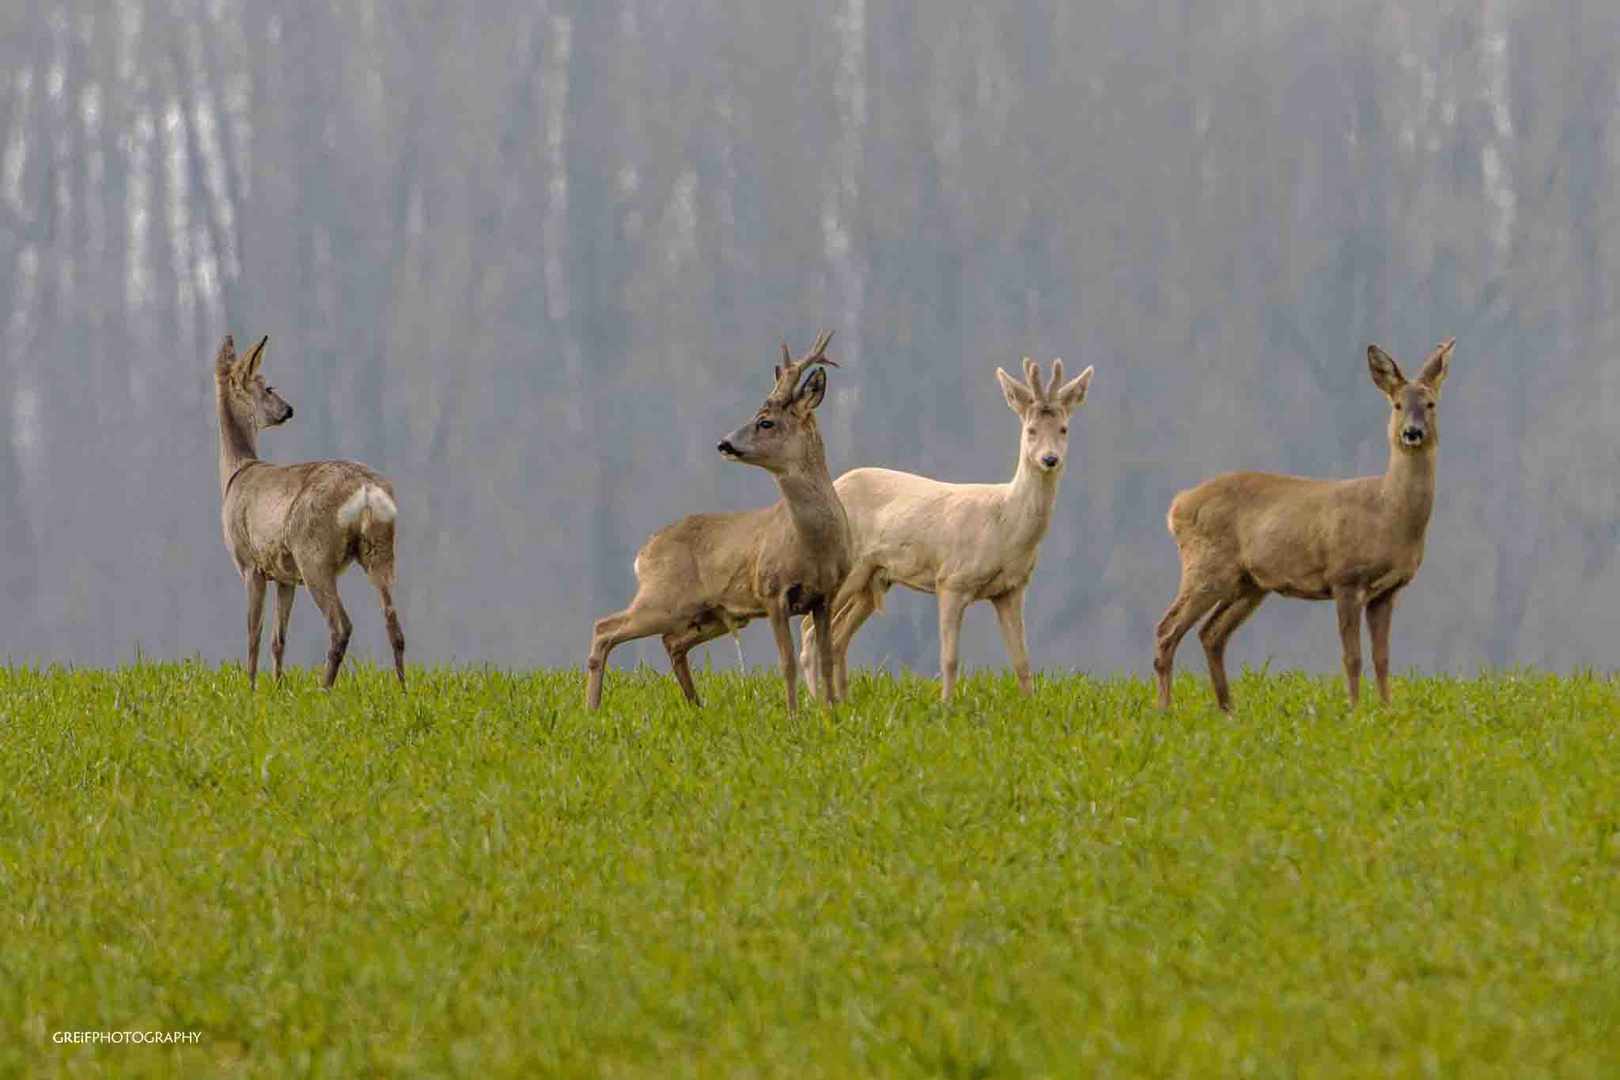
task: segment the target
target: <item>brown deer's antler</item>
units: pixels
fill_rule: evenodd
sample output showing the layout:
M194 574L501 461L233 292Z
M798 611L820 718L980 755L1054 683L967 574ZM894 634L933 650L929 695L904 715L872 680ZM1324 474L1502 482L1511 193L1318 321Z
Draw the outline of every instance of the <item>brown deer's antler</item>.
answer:
M799 381L806 368L819 364L838 367L837 362L825 356L825 351L833 336L834 331L824 331L817 339L813 348L809 353L797 360L793 360L785 340L782 344L782 363L774 368L776 383L770 396L771 400L782 402L790 401L798 389Z

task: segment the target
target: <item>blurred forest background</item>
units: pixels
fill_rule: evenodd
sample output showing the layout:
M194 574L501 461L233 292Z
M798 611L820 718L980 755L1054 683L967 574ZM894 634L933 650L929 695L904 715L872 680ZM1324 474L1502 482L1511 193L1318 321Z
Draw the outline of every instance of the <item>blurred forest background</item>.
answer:
M716 2L712 0L351 0L76 0L2 5L0 42L0 657L79 663L242 652L243 592L221 541L210 359L222 334L272 337L265 370L298 415L261 442L271 460L352 456L390 474L402 498L400 602L412 660L531 666L581 662L592 620L629 601L632 555L649 532L684 513L771 502L769 475L720 460L713 443L758 406L781 337L802 349L823 326L839 332L823 426L833 470L878 463L960 481L1009 478L1018 434L991 374L1027 355L1098 367L1029 602L1032 656L1043 667L1147 671L1152 627L1175 590L1178 563L1163 517L1175 491L1234 467L1344 476L1383 470L1386 405L1368 381L1363 350L1377 341L1411 366L1448 334L1460 341L1441 411L1441 487L1425 565L1395 621L1396 663L1470 672L1482 665L1615 666L1620 586L1620 367L1613 295L1620 268L1620 7L1611 0L1232 0ZM1331 607L1273 600L1235 642L1237 661L1338 669ZM936 669L933 600L898 590L856 647L861 660ZM355 573L343 581L359 656L387 649L370 587ZM970 665L1005 662L988 606L970 611L963 652ZM325 650L319 613L300 595L288 657L312 664ZM744 635L750 663L775 662L767 629ZM664 662L657 642L615 656ZM716 666L737 662L724 639L711 647Z

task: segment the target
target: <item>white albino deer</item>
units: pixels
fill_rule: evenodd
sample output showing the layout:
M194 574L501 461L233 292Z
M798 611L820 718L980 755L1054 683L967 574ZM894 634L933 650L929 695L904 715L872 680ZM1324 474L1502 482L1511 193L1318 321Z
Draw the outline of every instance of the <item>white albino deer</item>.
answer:
M822 619L805 620L802 658L810 675L813 657L831 636L835 686L840 696L847 692L847 651L857 630L882 604L885 592L895 582L938 597L942 700L951 698L958 670L958 639L965 608L976 600L989 600L995 608L1009 657L1024 694L1032 690L1023 619L1024 595L1037 561L1038 548L1049 527L1067 449L1069 416L1084 401L1093 373L1091 366L1064 384L1062 360L1053 360L1050 382L1042 386L1040 366L1025 358L1022 384L999 368L995 372L1008 404L1021 422L1020 452L1013 480L1004 484L955 484L882 468L859 468L841 475L835 487L849 517L855 550L853 567L835 602L830 636Z
M332 687L350 639L352 624L339 598L335 580L350 562L358 561L379 593L399 682L404 685L404 638L390 592L395 580L394 542L397 511L391 482L364 465L348 461L322 461L283 466L261 461L257 453L257 431L281 424L293 416L293 408L267 385L259 370L268 338L263 338L244 360L237 361L232 336L226 335L214 363L220 438L219 464L224 541L247 588L247 672L251 685L256 679L262 614L268 581L276 581L276 611L271 643L275 677L281 679L287 627L298 584L305 584L327 621L331 635L323 685Z
M1436 408L1455 342L1448 338L1428 356L1417 379L1409 383L1394 360L1375 345L1366 350L1372 380L1393 407L1388 425L1389 459L1385 475L1343 480L1325 480L1249 472L1222 474L1174 497L1167 521L1181 554L1180 590L1157 627L1156 670L1160 708L1169 708L1174 654L1183 634L1208 613L1200 633L1218 706L1232 708L1223 658L1227 641L1270 592L1307 600L1335 600L1350 702L1359 702L1361 662L1361 617L1365 610L1380 698L1388 703L1389 634L1396 596L1418 573L1435 495L1435 463L1438 440Z
M824 355L832 334L824 333L807 356L793 361L784 342L774 388L752 419L717 444L724 458L766 468L773 474L784 497L770 507L742 512L693 514L658 531L640 549L633 564L639 587L629 608L595 622L588 660L587 706L594 711L600 705L605 665L610 651L621 643L660 633L674 673L688 702L700 704L686 658L690 649L761 616L768 617L775 634L790 714L797 710L797 672L789 618L805 614L823 618L850 566L849 526L826 467L824 447L813 413L826 394L826 365L838 366Z

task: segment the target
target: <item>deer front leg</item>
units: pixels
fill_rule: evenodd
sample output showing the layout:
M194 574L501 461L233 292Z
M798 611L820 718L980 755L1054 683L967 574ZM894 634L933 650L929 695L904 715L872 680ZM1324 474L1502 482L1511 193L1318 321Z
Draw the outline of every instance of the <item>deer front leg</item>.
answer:
M251 689L256 683L256 678L263 612L267 581L265 575L256 570L250 570L245 577L247 600L247 636L246 667Z
M288 625L296 594L296 585L278 582L276 587L275 610L275 623L272 629L271 649L273 660L275 678L279 682L283 676L283 659Z
M778 598L768 610L769 621L778 647L780 667L786 684L787 713L791 717L797 714L797 658L792 637L789 611L785 603Z
M1343 653L1343 661L1351 707L1355 708L1359 704L1360 678L1362 667L1361 642L1361 618L1364 605L1364 594L1359 587L1343 587L1333 589Z
M1369 602L1366 609L1366 616L1372 642L1372 656L1380 699L1383 704L1389 704L1391 697L1389 686L1389 642L1392 618L1397 590L1391 590Z
M942 678L941 701L949 701L953 693L958 667L958 642L963 615L971 597L966 593L942 588L938 591L941 674Z
M1032 693L1032 677L1028 658L1023 613L1024 591L1021 587L991 599L995 610L1009 658L1023 694L1027 696Z
M836 660L833 648L831 603L824 598L811 606L811 617L816 628L814 639L817 662L815 676L820 687L823 700L830 705L842 700L836 685Z

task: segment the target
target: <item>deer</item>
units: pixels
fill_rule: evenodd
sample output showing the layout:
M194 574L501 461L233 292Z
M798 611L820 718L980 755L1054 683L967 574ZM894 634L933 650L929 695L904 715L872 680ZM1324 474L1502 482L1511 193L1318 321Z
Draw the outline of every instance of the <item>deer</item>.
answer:
M1023 383L998 367L995 374L1007 404L1021 423L1019 454L1013 478L1005 484L958 484L882 468L859 468L842 474L834 487L848 514L855 545L854 566L834 602L832 622L807 618L803 630L803 661L813 686L826 640L831 637L836 692L847 695L847 653L853 637L868 618L881 609L886 591L895 583L937 596L942 701L950 701L957 678L959 632L967 606L987 599L995 610L1009 658L1023 695L1033 691L1023 616L1024 597L1036 565L1039 547L1049 528L1065 463L1070 416L1084 401L1095 370L1090 366L1066 383L1062 359L1053 359L1050 381L1043 383L1040 365L1025 357Z
M293 407L267 384L260 369L269 336L263 337L244 359L237 359L232 336L226 335L215 359L215 378L219 428L219 473L224 541L247 590L246 668L250 687L256 684L263 607L269 581L276 584L275 624L270 638L275 679L281 681L287 629L298 585L304 585L327 620L330 636L323 686L332 688L348 646L352 625L338 594L336 579L352 562L358 562L379 594L398 681L405 686L404 637L393 601L397 507L392 483L368 467L352 461L319 461L280 466L261 460L257 450L258 431L286 423L294 414Z
M1228 640L1271 592L1298 599L1335 601L1350 705L1356 708L1360 698L1362 615L1366 616L1380 701L1389 704L1389 638L1395 602L1421 565L1436 490L1437 406L1455 342L1454 337L1439 344L1426 358L1415 381L1408 380L1395 360L1375 344L1366 353L1372 382L1389 399L1388 462L1384 475L1335 480L1249 472L1227 472L1173 497L1166 521L1180 553L1181 574L1178 592L1157 627L1154 663L1160 709L1170 708L1174 652L1185 632L1207 615L1199 633L1218 705L1226 713L1233 707L1223 660Z
M600 708L607 658L617 644L660 634L674 674L687 702L701 706L688 663L689 650L762 616L768 618L776 639L789 716L797 715L797 669L790 619L801 614L826 620L830 604L850 567L850 525L832 483L814 413L826 394L826 368L839 366L825 354L833 334L820 334L809 354L793 360L785 341L772 390L751 420L720 440L716 449L725 460L757 466L773 474L782 497L770 507L738 512L693 514L655 532L633 559L638 589L629 607L594 623L587 663L587 708ZM830 683L823 691L832 700Z

